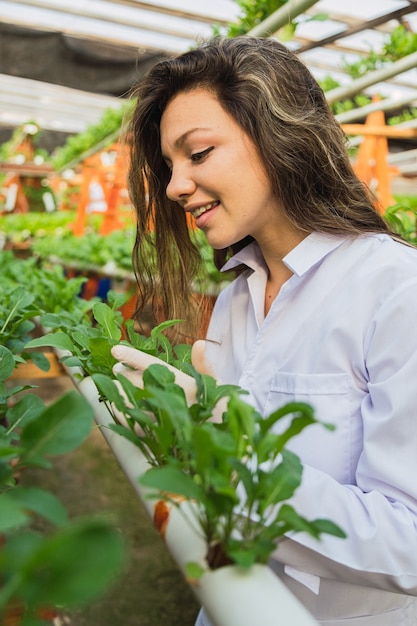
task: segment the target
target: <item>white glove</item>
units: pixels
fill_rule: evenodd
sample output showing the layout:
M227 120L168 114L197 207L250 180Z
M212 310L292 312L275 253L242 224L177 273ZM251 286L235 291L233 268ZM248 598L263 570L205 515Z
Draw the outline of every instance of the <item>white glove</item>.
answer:
M189 407L196 402L196 382L194 378L188 375L158 358L129 346L118 344L111 349L112 354L119 362L113 368L114 374L122 374L136 386L143 389L143 373L151 364L162 364L175 374L175 382L183 388ZM196 370L202 374L206 374L215 377L214 370L208 362L205 356L205 340L197 340L192 347L192 363Z

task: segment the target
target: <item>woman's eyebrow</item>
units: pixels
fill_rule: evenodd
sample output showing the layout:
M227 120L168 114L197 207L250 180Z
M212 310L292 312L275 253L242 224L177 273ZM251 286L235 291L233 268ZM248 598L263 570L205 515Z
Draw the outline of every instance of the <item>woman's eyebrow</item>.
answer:
M211 129L204 127L194 127L184 132L179 138L178 137L174 143L174 147L177 149L182 147L187 139L189 138L189 136L196 132L203 131L208 131Z
M181 149L189 137L191 135L197 132L203 131L204 132L210 131L210 128L206 127L194 127L187 130L174 141L174 147L176 150ZM166 161L170 160L168 156L162 154L163 159Z

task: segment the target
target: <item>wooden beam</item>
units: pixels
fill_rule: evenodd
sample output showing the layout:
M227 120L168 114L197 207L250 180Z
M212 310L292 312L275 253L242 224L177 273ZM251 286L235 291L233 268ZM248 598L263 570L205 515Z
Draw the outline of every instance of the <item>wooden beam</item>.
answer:
M14 172L16 175L32 177L44 177L54 172L52 165L46 164L39 165L31 162L26 162L22 164L13 163L9 162L0 162L0 172Z
M375 136L391 138L413 138L417 137L417 128L396 128L393 126L382 126L359 124L342 124L343 131L348 135L360 135Z

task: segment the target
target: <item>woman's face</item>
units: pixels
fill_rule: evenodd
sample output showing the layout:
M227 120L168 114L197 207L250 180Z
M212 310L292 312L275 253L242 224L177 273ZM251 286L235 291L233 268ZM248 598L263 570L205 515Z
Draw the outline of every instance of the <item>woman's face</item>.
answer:
M263 240L281 232L282 213L253 142L228 113L224 110L215 96L203 88L198 88L190 92L180 93L169 102L163 114L160 126L162 155L171 172L171 178L166 190L167 196L179 204L184 211L192 214L198 227L204 231L211 246L217 249L225 248L250 235L256 239L261 246Z

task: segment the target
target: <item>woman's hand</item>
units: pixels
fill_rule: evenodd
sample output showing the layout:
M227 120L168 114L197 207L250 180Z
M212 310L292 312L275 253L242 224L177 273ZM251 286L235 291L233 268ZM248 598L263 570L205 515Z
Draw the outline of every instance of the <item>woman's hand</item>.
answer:
M143 371L153 364L162 364L172 371L175 375L176 384L180 385L184 390L188 406L194 404L196 400L196 382L194 378L182 372L158 358L126 345L118 344L111 349L112 354L119 362L114 366L113 370L115 374L122 374L132 382L136 387L143 388ZM202 374L206 374L217 378L212 367L208 362L205 355L205 348L206 342L203 340L197 340L192 347L192 363L196 370Z

